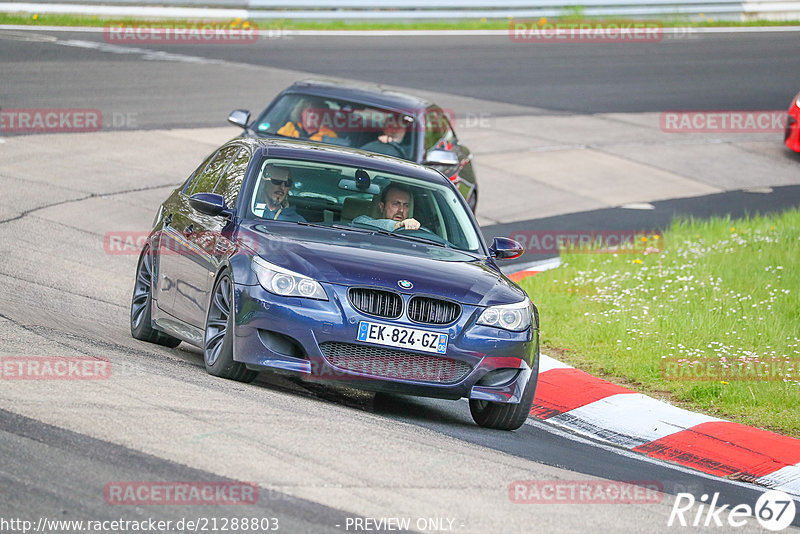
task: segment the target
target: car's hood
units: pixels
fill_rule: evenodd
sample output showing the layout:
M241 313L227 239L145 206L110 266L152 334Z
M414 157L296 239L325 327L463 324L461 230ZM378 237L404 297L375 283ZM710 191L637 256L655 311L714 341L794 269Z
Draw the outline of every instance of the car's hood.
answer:
M263 225L243 222L239 236L261 257L271 263L322 282L352 286L371 286L384 287L403 293L435 295L454 300L461 303L485 306L518 302L526 295L485 260L462 256L471 261L446 261L421 254L412 254L365 248L363 235L314 229L306 229L311 232L325 232L333 235L324 242L305 240L278 234L279 228L270 231ZM404 289L397 283L402 280L410 282L414 288Z

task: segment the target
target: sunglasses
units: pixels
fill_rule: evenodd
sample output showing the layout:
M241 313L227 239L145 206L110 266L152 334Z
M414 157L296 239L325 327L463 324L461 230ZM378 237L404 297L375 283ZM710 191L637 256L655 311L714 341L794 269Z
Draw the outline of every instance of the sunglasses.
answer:
M270 181L273 185L277 186L279 185L283 185L287 187L292 187L293 183L294 182L290 179L288 180L284 180L270 179Z

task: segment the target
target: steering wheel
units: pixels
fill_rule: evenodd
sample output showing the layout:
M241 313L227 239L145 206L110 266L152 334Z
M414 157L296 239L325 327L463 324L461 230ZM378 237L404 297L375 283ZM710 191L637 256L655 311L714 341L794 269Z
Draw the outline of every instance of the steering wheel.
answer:
M374 140L364 144L359 148L366 150L379 153L385 155L406 159L406 152L403 146L399 143L395 141L392 141L384 143L378 140Z
M405 158L405 151L403 147L398 142L394 141L391 141L387 143L384 143L388 146L392 147L397 153L397 157L401 158ZM386 155L390 155L392 154L388 154Z

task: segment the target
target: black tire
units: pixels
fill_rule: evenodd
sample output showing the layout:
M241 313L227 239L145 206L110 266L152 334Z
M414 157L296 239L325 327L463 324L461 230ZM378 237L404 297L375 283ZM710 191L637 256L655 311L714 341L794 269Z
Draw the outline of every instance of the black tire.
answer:
M494 402L470 399L469 404L472 417L479 426L489 428L501 430L516 430L523 425L529 414L533 403L538 373L534 370L525 388L521 401L515 404Z
M152 305L153 262L149 246L145 246L140 255L137 267L135 284L131 302L130 324L132 338L161 345L171 348L175 348L180 344L181 340L152 328L151 309Z
M223 271L217 278L212 294L208 309L204 332L203 351L205 368L209 374L223 378L244 382L252 382L259 373L248 369L243 363L234 361L233 356L233 282L227 271Z

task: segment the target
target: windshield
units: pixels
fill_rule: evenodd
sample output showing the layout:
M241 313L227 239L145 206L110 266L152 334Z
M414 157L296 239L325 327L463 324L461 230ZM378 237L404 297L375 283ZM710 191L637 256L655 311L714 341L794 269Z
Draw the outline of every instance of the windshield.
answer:
M410 160L414 159L414 145L417 133L413 113L400 113L336 99L294 94L285 94L275 104L255 121L253 127L257 133L282 136L352 147Z
M405 247L410 240L439 248L448 248L482 254L478 233L457 192L445 184L434 184L410 177L367 169L332 164L280 159L263 159L259 165L258 175L248 197L246 218L263 221L282 221L304 226L317 225L356 233L382 235L397 242L397 247Z

